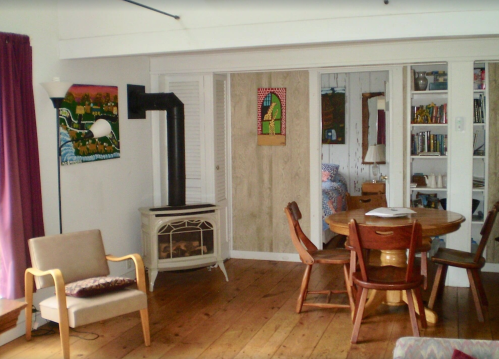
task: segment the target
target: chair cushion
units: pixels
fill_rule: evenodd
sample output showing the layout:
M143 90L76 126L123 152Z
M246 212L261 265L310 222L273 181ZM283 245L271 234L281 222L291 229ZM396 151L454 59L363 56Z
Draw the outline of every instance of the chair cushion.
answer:
M69 323L72 328L104 320L143 309L147 308L147 294L139 290L126 288L122 290L86 298L66 297ZM58 301L55 295L40 302L41 317L59 323Z
M87 297L119 290L137 282L133 279L122 277L100 276L102 277L96 277L85 279L67 284L65 287L65 291L66 295L76 297Z

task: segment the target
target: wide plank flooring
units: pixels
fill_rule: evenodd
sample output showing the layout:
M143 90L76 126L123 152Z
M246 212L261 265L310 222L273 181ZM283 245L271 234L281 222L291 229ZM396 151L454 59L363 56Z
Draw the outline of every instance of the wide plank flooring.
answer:
M154 292L148 294L151 325L151 347L144 347L139 314L132 314L71 330L71 358L233 358L238 359L261 358L392 358L392 352L397 338L412 335L407 308L381 305L374 316L366 318L362 325L358 344L352 346L350 339L352 324L349 311L342 309L320 309L306 306L301 314L295 314L296 299L305 265L300 263L230 259L225 264L230 281L226 282L219 268L159 273ZM436 325L431 325L423 332L423 336L499 340L499 273L483 273L484 284L490 303L485 323L478 323L469 288L446 287L442 297L438 299L435 309L440 318ZM34 337L29 343L22 337L0 347L0 358L62 358L57 328L55 334ZM321 266L315 265L310 284L311 288L340 288L344 285L341 266ZM35 335L50 327L47 324L33 334ZM346 297L338 297L339 302L347 303Z

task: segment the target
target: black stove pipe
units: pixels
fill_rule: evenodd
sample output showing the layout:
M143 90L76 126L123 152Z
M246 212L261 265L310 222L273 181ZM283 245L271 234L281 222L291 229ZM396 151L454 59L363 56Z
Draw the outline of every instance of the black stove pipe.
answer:
M145 86L128 85L128 115L129 119L140 118L145 118L145 111L156 110L163 110L167 111L166 119L167 123L167 130L168 172L168 206L185 206L186 198L185 148L184 105L174 93L155 93L145 94Z

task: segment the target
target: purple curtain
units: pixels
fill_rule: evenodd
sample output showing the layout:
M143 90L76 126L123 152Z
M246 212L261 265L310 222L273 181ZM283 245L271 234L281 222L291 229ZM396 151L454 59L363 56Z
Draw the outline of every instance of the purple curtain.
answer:
M0 257L0 296L11 299L24 297L24 270L31 265L27 243L28 238L44 235L42 208L37 134L32 81L32 51L28 36L0 32Z

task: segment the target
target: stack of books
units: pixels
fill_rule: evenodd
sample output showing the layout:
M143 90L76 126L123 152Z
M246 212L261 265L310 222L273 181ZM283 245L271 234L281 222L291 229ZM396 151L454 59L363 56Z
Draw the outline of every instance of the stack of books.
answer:
M485 179L482 177L478 177L474 176L473 179L473 188L484 188L485 184Z
M478 97L474 99L474 123L484 123L485 111L485 107L486 99L484 95L480 94Z
M423 131L411 135L411 155L418 155L424 153L421 155L447 155L447 134L432 134L431 131Z

